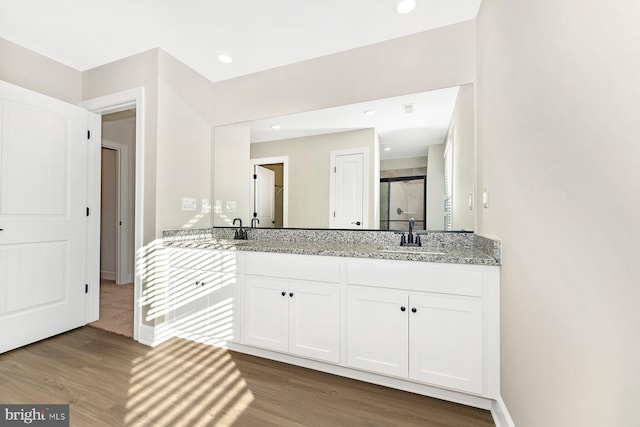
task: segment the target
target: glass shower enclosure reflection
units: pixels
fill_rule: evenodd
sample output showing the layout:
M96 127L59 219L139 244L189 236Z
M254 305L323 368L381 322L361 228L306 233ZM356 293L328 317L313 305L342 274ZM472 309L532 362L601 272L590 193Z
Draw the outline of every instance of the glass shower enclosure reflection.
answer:
M426 176L413 176L409 177L380 178L380 230L409 230L409 219L413 218L415 222L414 230L422 230L426 229Z

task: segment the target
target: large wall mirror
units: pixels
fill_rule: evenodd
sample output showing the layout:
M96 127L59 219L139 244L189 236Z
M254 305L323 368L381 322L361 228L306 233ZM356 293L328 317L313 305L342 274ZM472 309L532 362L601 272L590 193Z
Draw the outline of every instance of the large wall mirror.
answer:
M415 229L473 231L474 154L475 138L473 84L294 114L216 127L213 155L213 226L231 226L234 218L241 218L247 226L253 217L257 227L363 229L403 230L408 228L410 219L415 221Z

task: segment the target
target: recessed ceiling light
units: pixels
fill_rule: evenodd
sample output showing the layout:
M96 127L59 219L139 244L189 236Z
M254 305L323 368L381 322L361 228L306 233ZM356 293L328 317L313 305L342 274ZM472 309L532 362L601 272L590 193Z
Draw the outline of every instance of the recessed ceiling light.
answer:
M233 62L233 58L232 57L229 53L225 52L218 52L217 57L217 58L220 62L228 64Z
M365 110L364 113L364 115L369 116L371 116L375 114L376 112L376 110Z
M277 124L273 124L272 126L271 124L271 127L273 130L277 130L281 128L281 125Z
M411 12L415 9L416 5L416 1L414 0L400 0L397 4L396 9L397 13L402 14L407 14Z
M387 146L383 148L383 151L391 151L391 147Z

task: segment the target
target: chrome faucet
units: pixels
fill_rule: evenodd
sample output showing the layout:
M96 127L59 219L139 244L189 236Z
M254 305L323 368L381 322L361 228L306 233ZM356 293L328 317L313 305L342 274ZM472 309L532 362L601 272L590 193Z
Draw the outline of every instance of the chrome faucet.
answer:
M260 222L258 218L257 217L253 217L251 220L251 228L256 228L256 227L255 223L259 224Z
M234 238L236 240L246 240L248 239L247 232L242 226L242 219L240 218L234 218L233 221L234 226L238 220L239 222L239 226L237 230L235 231Z

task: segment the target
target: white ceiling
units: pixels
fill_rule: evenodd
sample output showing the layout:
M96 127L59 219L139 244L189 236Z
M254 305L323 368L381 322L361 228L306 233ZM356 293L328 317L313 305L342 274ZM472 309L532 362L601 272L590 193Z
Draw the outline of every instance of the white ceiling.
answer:
M367 45L476 18L481 0L416 0L417 8L410 14L400 15L395 12L396 0L70 0L0 0L0 37L8 40L81 71L93 68L140 52L159 47L214 82ZM375 126L382 143L392 145L392 152L381 152L382 159L426 155L426 144L443 142L457 90L380 100L381 104L365 103L282 118L280 135L288 137ZM235 60L230 64L222 64L216 59L219 51L229 52ZM268 121L251 125L262 128L251 131L256 138L266 139L264 127ZM401 115L401 105L415 102L416 110L413 115ZM375 109L379 112L371 117L362 116L363 109Z
M395 12L396 0L107 0L0 0L0 37L4 38L76 69L82 71L156 47L163 49L214 82L371 44L475 18L481 0L417 0L417 7L412 14L400 15ZM218 51L226 51L235 57L232 64L222 64L215 59Z

